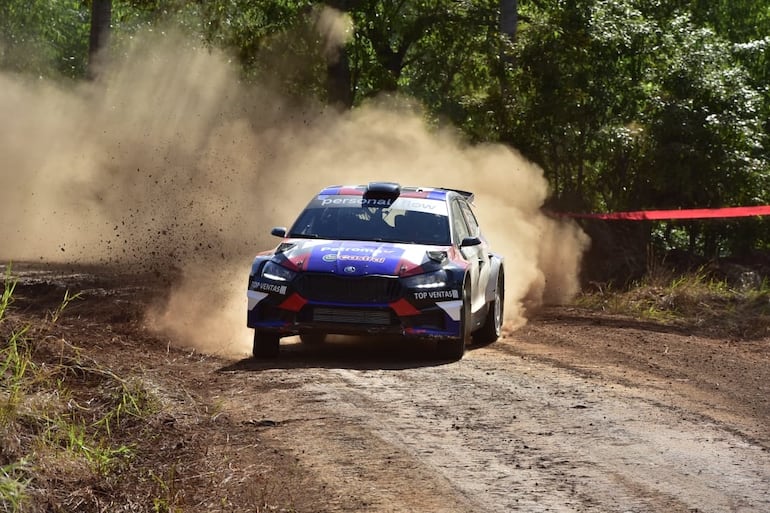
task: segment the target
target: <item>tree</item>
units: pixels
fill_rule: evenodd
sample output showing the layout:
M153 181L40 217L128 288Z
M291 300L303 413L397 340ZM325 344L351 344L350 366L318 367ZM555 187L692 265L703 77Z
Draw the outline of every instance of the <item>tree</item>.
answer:
M112 0L92 0L89 46L88 61L88 73L92 78L96 76L100 58L107 47L109 38L111 21Z
M55 2L44 0L2 0L0 4L0 68L8 69L40 76L63 76L77 79L85 75L87 61L88 33L88 13L81 0L63 0Z

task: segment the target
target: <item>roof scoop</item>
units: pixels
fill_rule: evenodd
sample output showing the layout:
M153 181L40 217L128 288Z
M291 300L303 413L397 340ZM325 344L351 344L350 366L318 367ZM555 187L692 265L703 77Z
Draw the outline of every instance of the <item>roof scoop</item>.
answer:
M393 182L370 182L367 186L366 190L364 194L364 198L371 199L395 199L400 195L401 189L400 184Z

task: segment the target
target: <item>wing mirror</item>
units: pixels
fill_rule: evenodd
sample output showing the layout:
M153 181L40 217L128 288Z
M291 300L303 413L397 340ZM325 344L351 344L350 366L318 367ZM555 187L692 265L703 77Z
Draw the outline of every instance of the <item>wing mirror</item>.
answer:
M287 232L287 228L283 227L274 227L271 231L271 235L278 237L283 238L285 237Z
M468 247L480 245L482 242L479 236L474 236L472 237L465 237L461 242L460 247Z

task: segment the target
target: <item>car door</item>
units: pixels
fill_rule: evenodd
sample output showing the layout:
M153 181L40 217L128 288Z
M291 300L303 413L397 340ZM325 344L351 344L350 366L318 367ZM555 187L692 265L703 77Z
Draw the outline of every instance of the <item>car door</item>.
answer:
M480 305L477 297L480 286L480 274L481 270L480 261L480 245L467 246L463 247L461 245L464 239L474 236L468 223L460 200L455 199L451 202L452 218L452 226L455 239L455 244L460 248L458 249L469 266L468 272L471 284L471 311L476 312L483 305L483 301Z
M472 294L472 311L475 312L482 308L486 302L486 292L487 286L490 276L491 269L487 243L482 236L478 222L469 204L465 201L458 201L471 237L477 237L482 241L481 244L468 248L474 250L472 254L476 260L477 266L477 277Z

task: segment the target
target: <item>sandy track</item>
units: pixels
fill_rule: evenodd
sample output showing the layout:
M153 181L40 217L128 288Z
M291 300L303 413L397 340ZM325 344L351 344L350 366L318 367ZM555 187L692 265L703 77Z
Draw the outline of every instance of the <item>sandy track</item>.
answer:
M408 512L770 512L770 360L770 340L730 341L689 334L658 325L567 308L546 309L524 327L489 346L472 348L461 362L436 362L432 345L400 341L339 339L318 347L304 347L295 340L284 341L280 358L262 361L219 358L169 346L170 342L147 332L140 319L147 291L126 282L115 288L89 270L64 276L29 274L19 283L17 308L24 317L46 316L65 288L88 291L60 322L60 335L121 376L139 376L161 399L164 408L149 422L159 440L145 458L161 465L152 471L173 477L174 500L185 511Z
M770 511L770 456L766 448L735 433L735 429L678 406L665 391L646 389L584 375L515 354L516 338L509 338L492 346L471 351L460 363L376 367L378 348L346 348L345 361L334 362L341 349L334 346L308 353L297 346L286 346L282 368L244 361L226 374L262 389L270 382L277 387L259 400L260 420L276 424L270 431L273 442L295 455L300 465L337 492L338 501L325 505L322 511L669 511Z

